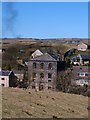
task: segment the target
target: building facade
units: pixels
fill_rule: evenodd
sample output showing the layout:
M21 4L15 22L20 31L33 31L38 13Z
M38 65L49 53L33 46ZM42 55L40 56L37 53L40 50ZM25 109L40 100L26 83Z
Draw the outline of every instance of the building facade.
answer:
M45 90L50 89L55 90L56 88L57 71L57 60L50 55L51 54L46 53L42 55L31 59L28 64L28 74L29 78L30 88L33 88L37 90L42 90L47 89Z
M14 76L14 73L11 71L0 71L0 86L7 87L12 87L12 83L14 79L13 80Z
M82 85L80 86L86 85L84 84L90 85L90 66L73 66L72 71L72 83L73 83L77 85Z

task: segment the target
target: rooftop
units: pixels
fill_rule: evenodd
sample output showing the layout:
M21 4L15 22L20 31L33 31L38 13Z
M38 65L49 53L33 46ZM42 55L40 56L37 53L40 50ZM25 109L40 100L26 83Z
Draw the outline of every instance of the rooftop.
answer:
M0 70L0 76L9 76L10 75L12 71L6 71L2 70L1 72Z
M50 55L51 54L45 53L42 55L31 59L31 61L56 61L54 62L58 61Z
M90 55L89 54L87 55L83 54L79 55L81 56L83 60L88 59L90 60Z

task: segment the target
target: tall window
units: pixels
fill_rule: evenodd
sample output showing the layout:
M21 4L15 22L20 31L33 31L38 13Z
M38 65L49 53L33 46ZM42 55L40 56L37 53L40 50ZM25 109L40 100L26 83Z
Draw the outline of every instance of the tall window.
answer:
M44 67L44 63L41 63L40 66L41 69L45 68Z
M48 65L48 69L52 69L52 63L49 63Z
M40 78L44 78L44 74L42 73L40 73Z
M33 78L36 78L36 73L33 73Z
M52 78L52 74L50 73L48 73L48 78Z
M33 68L36 68L36 63L33 63Z

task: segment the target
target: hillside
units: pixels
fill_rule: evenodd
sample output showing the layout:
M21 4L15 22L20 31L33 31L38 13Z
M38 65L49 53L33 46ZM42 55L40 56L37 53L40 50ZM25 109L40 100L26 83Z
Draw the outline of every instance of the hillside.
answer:
M88 113L87 109L88 105L88 98L80 95L77 95L65 93L52 91L40 91L36 92L33 90L26 90L10 88L3 88L2 91L2 96L3 102L2 106L3 110L3 118L11 118L9 117L18 118L52 118L53 116L59 118L83 118L88 117Z

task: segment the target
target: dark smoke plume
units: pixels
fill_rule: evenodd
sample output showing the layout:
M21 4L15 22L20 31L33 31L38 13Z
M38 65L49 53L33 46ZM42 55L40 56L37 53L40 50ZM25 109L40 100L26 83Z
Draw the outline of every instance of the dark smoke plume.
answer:
M6 2L8 3L4 3L3 7L4 13L4 19L5 23L4 21L5 26L4 24L5 28L5 31L9 31L12 35L14 37L16 37L20 35L16 35L15 30L15 24L17 20L16 20L18 13L16 9L15 8L15 3L13 2Z

